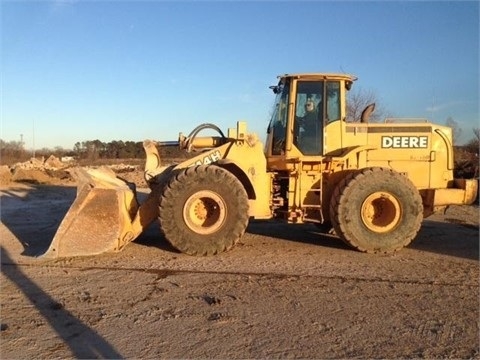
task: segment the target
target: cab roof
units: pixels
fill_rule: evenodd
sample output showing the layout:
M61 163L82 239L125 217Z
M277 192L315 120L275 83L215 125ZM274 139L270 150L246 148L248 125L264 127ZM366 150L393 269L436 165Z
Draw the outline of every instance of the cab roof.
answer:
M353 75L348 74L330 73L294 73L290 74L286 74L280 75L278 77L279 79L284 78L308 79L311 80L315 79L322 80L329 79L338 80L353 81L357 80L357 77Z

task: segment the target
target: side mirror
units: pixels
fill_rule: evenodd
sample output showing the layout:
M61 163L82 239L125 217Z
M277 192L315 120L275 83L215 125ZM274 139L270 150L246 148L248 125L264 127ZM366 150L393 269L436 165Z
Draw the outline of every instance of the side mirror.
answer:
M274 94L278 94L279 92L279 87L276 85L268 87L271 89L272 89L272 90Z

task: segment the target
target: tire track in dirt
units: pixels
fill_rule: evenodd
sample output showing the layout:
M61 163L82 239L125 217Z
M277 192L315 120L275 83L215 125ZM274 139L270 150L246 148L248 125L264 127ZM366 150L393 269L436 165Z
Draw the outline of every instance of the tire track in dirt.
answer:
M469 288L472 289L479 288L480 284L438 282L434 280L430 281L426 281L385 278L368 278L356 276L348 277L349 276L294 274L280 273L244 272L216 271L168 269L137 268L131 267L127 268L117 267L110 267L92 266L86 267L64 266L45 265L35 264L6 264L2 263L2 266L35 267L70 270L85 271L107 271L130 272L137 272L147 274L153 274L158 275L158 278L163 279L177 275L225 275L257 277L263 278L271 280L279 279L279 280L300 278L305 279L312 279L316 278L328 280L340 280L341 282L352 281L368 283L385 283L398 284L443 286Z

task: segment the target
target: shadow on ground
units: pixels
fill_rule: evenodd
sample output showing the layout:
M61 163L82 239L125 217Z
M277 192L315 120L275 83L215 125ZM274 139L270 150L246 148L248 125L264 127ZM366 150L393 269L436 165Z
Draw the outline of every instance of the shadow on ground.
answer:
M2 190L0 199L2 210L0 216L1 221L22 245L24 249L22 255L33 257L43 254L48 248L61 222L75 198L76 194L76 188L71 186L38 185L36 184L20 184L17 186L12 186L7 190Z
M478 225L465 224L451 219L447 222L432 221L427 219L423 221L422 225L415 239L410 244L408 248L433 253L475 260L479 259L479 229ZM323 233L313 225L307 224L302 225L288 224L277 221L260 221L252 222L248 227L247 232L253 234L272 237L289 241L318 245L318 246L351 251L357 251L351 248L336 236Z
M123 357L117 350L95 331L77 318L60 303L53 298L27 276L23 272L14 262L4 248L0 247L2 258L2 262L1 271L28 299L56 333L61 340L70 350L75 358L84 359L104 358L119 359ZM9 323L2 323L2 331L8 329ZM3 338L9 335L3 334Z

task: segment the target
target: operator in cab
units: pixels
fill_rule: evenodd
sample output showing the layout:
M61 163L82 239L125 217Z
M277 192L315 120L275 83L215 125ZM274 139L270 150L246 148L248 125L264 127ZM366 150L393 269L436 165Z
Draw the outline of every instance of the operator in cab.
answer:
M314 155L318 154L320 149L319 147L320 143L319 138L320 132L319 115L318 110L321 105L317 106L313 98L307 98L304 105L304 112L303 116L297 118L296 122L297 122L296 130L295 145L306 155Z

